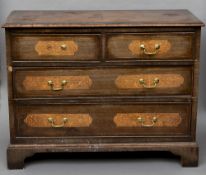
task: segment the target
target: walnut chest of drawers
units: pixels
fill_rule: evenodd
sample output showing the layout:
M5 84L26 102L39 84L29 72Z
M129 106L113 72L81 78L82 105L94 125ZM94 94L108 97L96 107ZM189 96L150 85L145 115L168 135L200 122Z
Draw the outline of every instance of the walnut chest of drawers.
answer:
M127 151L169 151L181 157L182 166L198 166L198 148L195 138L197 104L200 33L203 23L186 10L158 10L156 11L15 11L11 13L3 27L6 28L6 38L8 70L9 108L11 142L7 151L9 169L23 168L25 158L37 153L50 152L101 152L116 151L120 152Z

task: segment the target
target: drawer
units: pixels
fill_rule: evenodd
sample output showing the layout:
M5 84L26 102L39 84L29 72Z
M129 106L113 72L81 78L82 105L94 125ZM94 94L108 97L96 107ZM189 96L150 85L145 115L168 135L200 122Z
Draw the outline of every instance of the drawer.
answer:
M173 59L177 60L184 59L192 59L193 57L193 47L192 49L193 41L193 34L191 33L156 33L154 34L112 34L107 36L107 57L110 59L160 59L164 60Z
M15 93L16 97L42 97L75 96L79 96L90 95L94 96L103 95L170 95L175 94L182 95L191 94L192 82L192 73L191 67L139 67L137 68L107 68L89 69L85 68L79 69L69 69L65 68L57 69L45 69L41 68L30 70L18 69L14 71L14 77Z
M59 137L92 136L174 136L181 136L189 134L190 126L191 108L190 104L171 104L167 103L163 104L134 104L99 104L75 105L63 104L59 105L55 104L43 105L17 105L15 108L15 123L18 136L37 136Z
M97 60L99 56L100 52L100 36L98 35L71 35L34 35L22 35L14 35L12 38L11 50L12 58L15 60L30 60L34 61L49 60L59 61L66 60L76 61L91 60Z

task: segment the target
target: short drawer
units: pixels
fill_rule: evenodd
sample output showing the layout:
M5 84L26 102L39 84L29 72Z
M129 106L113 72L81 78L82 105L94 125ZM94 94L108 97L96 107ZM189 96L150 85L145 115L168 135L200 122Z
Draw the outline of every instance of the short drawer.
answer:
M152 59L150 60L156 59L160 59L165 60L172 59L176 60L185 59L192 59L193 57L193 34L191 33L161 33L149 34L145 33L147 34L112 34L107 36L107 55L108 59Z
M11 48L11 52L13 60L30 60L34 61L49 60L57 61L68 60L74 61L93 60L97 60L99 56L100 52L100 35L83 35L85 34L79 35L56 35L58 34L50 35L19 35L21 34L12 36Z
M89 95L93 96L110 95L171 95L175 94L180 95L187 95L191 94L192 84L192 73L191 67L140 67L136 68L118 68L80 69L48 69L44 69L44 70L40 68L31 70L15 70L14 73L15 97L40 97L75 96L82 96Z
M15 110L15 123L18 136L33 136L60 137L91 136L174 136L178 136L189 135L190 128L191 108L190 104L171 104L167 103L161 104L131 104L92 104L82 105L74 104L76 105L63 104L59 105L55 104L43 105L16 105Z

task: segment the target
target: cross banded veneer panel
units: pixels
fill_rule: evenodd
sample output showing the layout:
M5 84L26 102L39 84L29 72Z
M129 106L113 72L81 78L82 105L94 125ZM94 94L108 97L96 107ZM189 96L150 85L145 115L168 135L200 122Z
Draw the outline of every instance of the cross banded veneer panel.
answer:
M142 74L126 75L122 75L118 76L115 82L118 88L123 89L140 89L144 88L146 89L165 88L177 88L183 86L185 79L181 74L173 73L157 74L153 73L149 73L147 74Z
M36 44L35 49L39 56L70 56L74 56L75 54L78 50L79 49L77 44L72 40L69 40L65 41L40 41Z
M35 114L30 114L24 119L24 123L25 123L30 127L37 127L35 128L44 127L58 128L67 127L89 127L92 122L92 119L90 115L88 114L49 114L37 114L33 113Z
M38 90L42 91L49 90L53 91L68 90L85 90L90 89L90 88L92 85L92 81L90 77L90 76L85 75L81 76L82 75L68 76L64 76L66 75L60 76L43 76L39 75L41 76L26 76L23 82L23 86L24 86L26 91Z
M114 117L114 121L118 128L119 127L176 127L180 124L182 119L179 113L119 113Z

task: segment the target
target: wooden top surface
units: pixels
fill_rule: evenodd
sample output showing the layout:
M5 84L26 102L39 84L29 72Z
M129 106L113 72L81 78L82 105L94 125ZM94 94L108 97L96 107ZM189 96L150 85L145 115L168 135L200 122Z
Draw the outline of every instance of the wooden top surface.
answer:
M5 28L19 28L23 27L24 28L42 28L47 27L45 28L51 27L58 28L71 27L118 27L116 26L125 27L142 27L161 26L165 27L174 26L180 27L185 26L203 26L204 24L187 10L114 10L116 11L110 10L100 10L96 11L14 11L8 16L6 23L2 26Z

